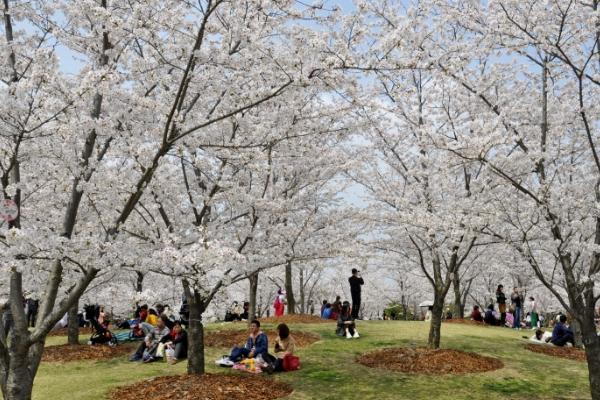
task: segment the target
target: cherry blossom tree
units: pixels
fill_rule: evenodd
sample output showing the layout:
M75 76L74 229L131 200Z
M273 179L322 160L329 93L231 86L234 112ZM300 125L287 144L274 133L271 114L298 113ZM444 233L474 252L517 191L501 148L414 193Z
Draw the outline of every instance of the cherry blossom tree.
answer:
M299 32L289 21L302 15L294 4L208 0L195 3L165 1L160 3L108 1L14 3L3 1L4 30L2 90L14 97L24 113L15 115L15 122L5 118L2 124L15 125L5 140L13 143L3 157L2 193L16 198L20 218L1 230L2 264L10 278L10 304L15 324L0 344L0 383L5 399L28 399L40 359L46 334L78 299L98 273L121 267L133 248L143 248L147 240L133 235L138 221L129 222L131 216L142 214L145 204L159 204L151 190L152 183L187 141L194 141L193 147L215 147L225 126L231 126L231 118L278 97L294 84L301 87L312 78L310 62L302 63L305 53L291 53L300 47L283 47L287 39ZM29 333L20 303L23 291L23 274L48 273L36 328ZM199 229L182 236L195 242L171 241L161 251L167 255L182 244L191 246L192 254L210 250L222 260L229 250L212 239L210 244ZM62 45L81 55L84 65L75 78L58 72L52 47ZM38 27L35 35L13 30L14 23ZM36 138L29 138L32 128L36 128ZM313 51L311 46L302 46L305 52ZM45 45L44 34L49 36L50 43ZM307 39L297 35L299 43Z

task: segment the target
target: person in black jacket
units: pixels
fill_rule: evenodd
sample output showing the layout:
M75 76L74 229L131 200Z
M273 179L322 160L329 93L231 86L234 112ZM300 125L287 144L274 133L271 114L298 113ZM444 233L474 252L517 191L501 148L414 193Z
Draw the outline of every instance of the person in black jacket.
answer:
M496 293L496 297L498 306L498 310L500 314L500 325L503 327L506 321L506 297L504 293L503 292L503 285L498 285Z
M170 334L165 336L161 341L161 342L165 343L166 349L174 349L173 362L175 362L187 358L188 346L188 336L186 331L182 327L181 322L177 321L176 320Z
M351 293L352 303L352 319L358 319L359 312L361 303L361 287L364 283L363 278L358 275L359 271L355 268L352 269L352 275L349 279Z

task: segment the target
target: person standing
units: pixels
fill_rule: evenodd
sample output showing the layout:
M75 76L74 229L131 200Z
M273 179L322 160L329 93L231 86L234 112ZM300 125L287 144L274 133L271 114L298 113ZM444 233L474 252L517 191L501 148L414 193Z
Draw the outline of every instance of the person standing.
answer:
M284 315L285 305L285 290L280 288L279 287L273 306L275 310L275 317L279 317Z
M503 327L506 321L506 297L504 293L503 292L503 285L498 285L496 293L496 297L498 306L498 310L500 314L500 325Z
M514 311L514 315L513 328L520 329L521 325L520 326L522 314L522 298L518 291L518 287L514 287L513 292L511 295L511 304Z
M352 275L349 279L350 287L352 302L352 319L358 319L359 312L361 303L361 287L364 283L363 278L359 275L359 271L355 268L351 269Z
M532 330L536 330L538 327L538 312L536 303L534 298L529 296L528 311L530 314L530 326Z
M39 305L39 300L36 300L32 298L28 298L27 301L27 314L28 326L33 327L35 327L35 323L37 316Z

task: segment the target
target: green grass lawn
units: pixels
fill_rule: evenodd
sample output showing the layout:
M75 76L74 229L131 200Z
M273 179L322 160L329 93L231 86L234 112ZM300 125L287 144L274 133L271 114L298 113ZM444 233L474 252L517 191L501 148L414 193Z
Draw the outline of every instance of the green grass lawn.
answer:
M484 373L455 376L415 376L368 368L354 362L356 355L379 348L399 346L425 346L428 330L424 322L362 321L357 325L362 338L349 340L336 337L333 332L334 324L291 325L293 335L294 329L319 333L323 340L299 351L303 369L292 373L277 374L275 378L289 383L295 390L287 399L317 399L321 400L360 399L486 399L590 399L586 363L555 358L523 350L526 341L520 337L532 332L454 324L444 324L442 328L442 347L464 350L499 358L506 366L500 370ZM129 362L124 357L108 361L98 362L42 363L35 382L33 399L38 400L62 400L67 399L100 400L114 387L143 380L154 376L185 373L185 362L172 366L162 363L142 364ZM230 349L210 349L206 353L207 373L242 373L216 367L212 361ZM242 328L240 324L212 324L206 329ZM47 340L47 346L66 342L64 337L54 337Z

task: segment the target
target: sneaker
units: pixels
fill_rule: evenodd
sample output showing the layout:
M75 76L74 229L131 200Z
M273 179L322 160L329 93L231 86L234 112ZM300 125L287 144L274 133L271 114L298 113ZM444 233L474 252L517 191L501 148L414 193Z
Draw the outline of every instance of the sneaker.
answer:
M144 357L143 360L144 363L149 363L154 361L154 357L152 356L147 356L149 357Z
M222 367L232 367L235 363L231 360L230 360L228 356L223 356L222 358L215 361L215 364L218 365Z
M360 337L357 331L355 331L353 337L354 338L359 338Z

